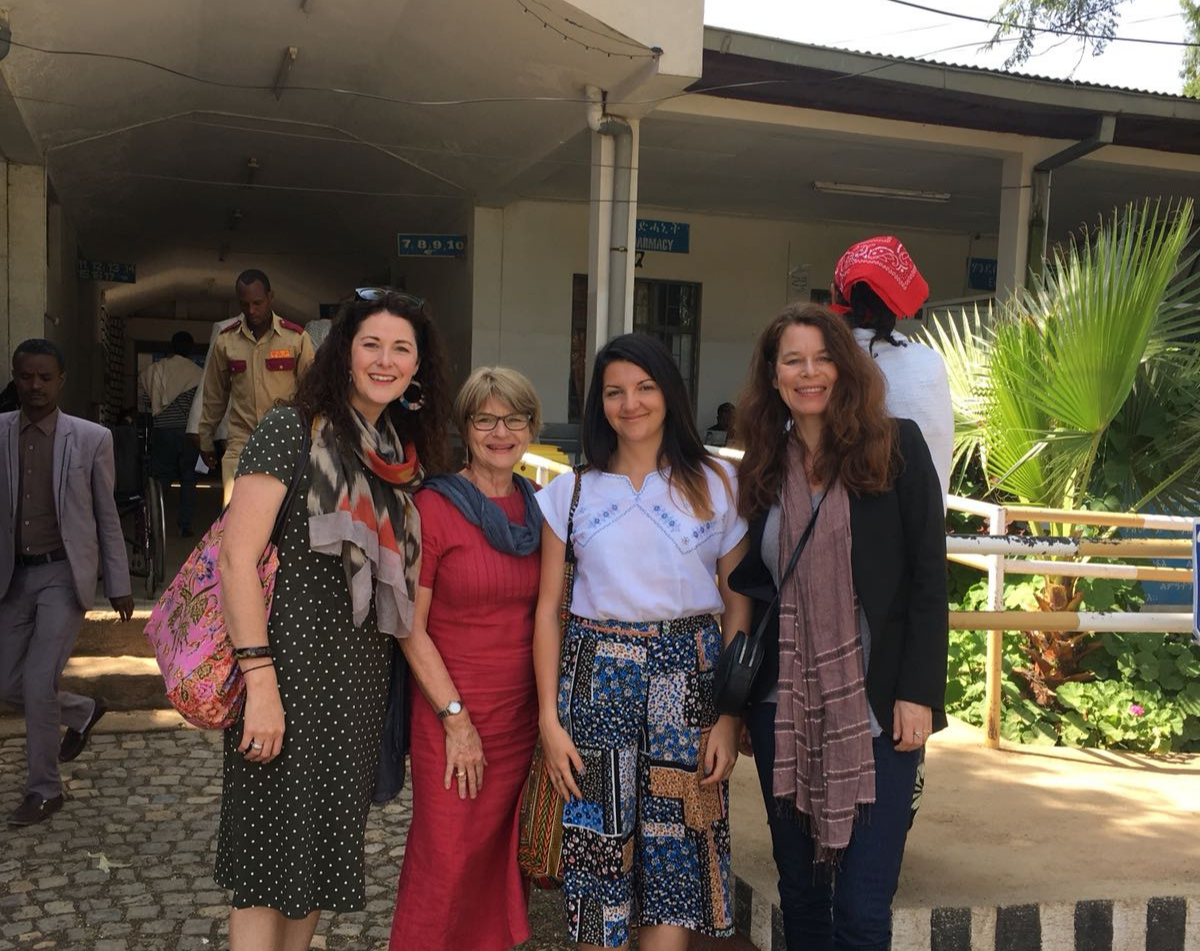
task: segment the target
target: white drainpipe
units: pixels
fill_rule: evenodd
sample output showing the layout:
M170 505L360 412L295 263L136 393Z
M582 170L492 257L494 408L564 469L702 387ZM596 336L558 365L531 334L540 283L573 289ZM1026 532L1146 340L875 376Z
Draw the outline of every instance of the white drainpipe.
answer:
M626 244L629 228L633 165L633 142L631 125L625 120L605 113L601 90L589 85L587 92L590 101L586 108L588 127L595 133L612 137L614 145L614 166L612 179L606 181L599 200L609 205L609 255L606 263L601 255L597 260L598 267L603 267L607 274L596 274L597 298L597 320L603 312L607 314L607 340L626 331L625 314L627 262L629 250Z

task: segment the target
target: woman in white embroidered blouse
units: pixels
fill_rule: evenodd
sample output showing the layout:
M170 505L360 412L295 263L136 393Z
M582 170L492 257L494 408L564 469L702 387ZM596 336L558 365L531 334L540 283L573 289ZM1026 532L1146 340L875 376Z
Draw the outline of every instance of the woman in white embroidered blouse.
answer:
M612 340L598 354L584 413L582 444L590 468L580 476L560 476L537 496L544 513L541 583L533 638L541 733L550 778L564 798L564 895L571 938L583 948L628 946L630 928L638 928L642 951L684 951L690 931L723 937L733 930L726 781L737 758L738 719L717 716L713 702L713 670L723 641L749 622L749 601L728 589L727 576L746 550L746 524L737 514L733 467L707 454L699 437L681 375L668 350L654 338L630 333ZM569 524L576 565L569 620L563 631L559 618ZM576 477L581 481L577 508L569 513Z

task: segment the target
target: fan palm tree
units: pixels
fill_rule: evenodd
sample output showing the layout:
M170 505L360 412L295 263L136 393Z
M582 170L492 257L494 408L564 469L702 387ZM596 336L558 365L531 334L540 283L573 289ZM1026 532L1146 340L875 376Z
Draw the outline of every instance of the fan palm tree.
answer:
M988 315L965 313L934 322L928 339L946 361L955 409L955 461L978 460L992 496L1055 508L1085 508L1094 503L1136 510L1151 504L1160 511L1196 514L1200 500L1200 427L1195 410L1200 381L1200 274L1192 273L1195 255L1186 253L1194 214L1191 201L1130 205L1054 252L1051 268ZM1086 635L1028 631L1025 652L1032 664L1020 672L1038 702L1049 703L1058 683L1087 677L1078 664L1088 651ZM1074 578L1049 577L1039 598L1043 610L1074 610L1080 602ZM1051 525L1052 534L1069 534L1070 525Z

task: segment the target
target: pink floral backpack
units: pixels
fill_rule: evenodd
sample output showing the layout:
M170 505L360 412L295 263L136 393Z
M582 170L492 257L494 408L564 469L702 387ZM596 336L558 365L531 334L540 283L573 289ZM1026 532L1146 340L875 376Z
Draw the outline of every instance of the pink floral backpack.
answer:
M191 725L206 729L224 729L237 721L246 697L243 675L234 657L221 601L221 583L218 559L225 528L226 509L211 526L157 602L144 631L153 648L165 683L166 696L173 706ZM277 551L309 456L310 442L309 426L305 423L303 445L269 541L258 563L258 572L269 618L279 560Z

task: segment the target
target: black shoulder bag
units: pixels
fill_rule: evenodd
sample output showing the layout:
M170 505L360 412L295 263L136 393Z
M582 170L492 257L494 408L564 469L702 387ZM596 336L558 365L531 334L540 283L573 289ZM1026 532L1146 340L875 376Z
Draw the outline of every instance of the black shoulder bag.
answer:
M782 587L790 577L813 531L822 503L819 502L793 552L777 586L775 594L751 636L739 630L728 645L724 647L718 659L714 674L714 702L718 713L741 716L747 706L764 658L764 632L779 601Z

